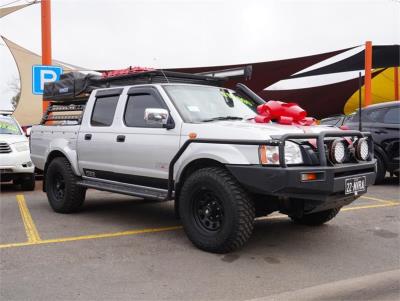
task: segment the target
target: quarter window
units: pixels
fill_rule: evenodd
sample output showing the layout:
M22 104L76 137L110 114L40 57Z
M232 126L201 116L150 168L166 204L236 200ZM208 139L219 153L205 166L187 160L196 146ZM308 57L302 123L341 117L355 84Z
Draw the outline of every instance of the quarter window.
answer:
M92 114L91 123L92 126L109 126L111 125L113 121L116 108L118 102L119 96L110 96L106 97L101 97L96 99Z
M158 128L162 126L155 124L147 124L144 118L146 108L165 108L161 100L160 100L152 94L148 93L141 93L139 94L130 95L128 99L125 111L124 118L125 124L129 127L152 127Z

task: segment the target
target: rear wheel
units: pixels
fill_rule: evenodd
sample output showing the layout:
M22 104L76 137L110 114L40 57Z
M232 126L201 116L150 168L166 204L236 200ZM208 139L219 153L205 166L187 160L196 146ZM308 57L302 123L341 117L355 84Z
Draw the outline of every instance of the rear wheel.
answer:
M299 224L307 225L312 226L318 226L323 224L329 221L335 217L339 212L341 208L342 207L336 208L335 208L319 212L308 214L306 214L300 217L292 216L289 217L295 222Z
M77 185L78 177L74 173L68 160L62 157L58 157L51 161L46 173L46 190L49 203L54 211L60 213L69 213L77 211L83 204L85 197L86 189Z
M194 245L203 250L216 253L225 253L230 252L242 246L248 239L253 231L253 227L255 212L253 203L247 194L228 171L220 167L211 167L198 170L190 175L183 185L180 196L179 207L179 213L186 233Z

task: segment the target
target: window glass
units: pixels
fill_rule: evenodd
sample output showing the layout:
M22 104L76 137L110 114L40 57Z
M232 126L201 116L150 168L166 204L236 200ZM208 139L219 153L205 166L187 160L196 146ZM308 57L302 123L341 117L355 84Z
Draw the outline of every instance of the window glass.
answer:
M164 88L185 122L191 123L212 122L222 120L244 120L254 118L256 115L256 106L248 100L241 97L228 89L215 87L205 86L173 85L165 85Z
M375 122L382 122L383 118L383 115L386 111L386 109L378 109L366 113L366 114L368 121Z
M387 111L384 117L384 123L393 124L400 124L400 107L394 107L396 108L392 108Z
M8 116L4 116L0 115L0 134L19 135L21 134L19 127L15 121L14 120L14 119Z
M109 126L112 124L116 108L118 102L119 96L111 96L107 97L101 97L96 99L92 115L91 121L91 125L94 126Z
M322 120L320 124L323 125L336 125L338 123L338 119L331 118L333 119L326 119Z
M145 110L148 108L165 108L162 103L158 98L153 95L149 93L134 94L129 96L126 107L124 116L125 124L130 127L152 127L159 128L163 126L156 124L149 124L144 120Z

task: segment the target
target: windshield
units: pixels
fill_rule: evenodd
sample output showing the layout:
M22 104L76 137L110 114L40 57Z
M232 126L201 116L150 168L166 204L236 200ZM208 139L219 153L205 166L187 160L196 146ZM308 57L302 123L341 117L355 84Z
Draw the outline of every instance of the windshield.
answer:
M209 122L221 120L242 120L254 118L256 115L256 105L252 102L239 96L234 92L228 89L215 87L203 86L169 85L164 86L164 88L185 122L192 123Z
M0 116L0 134L19 135L21 134L19 127L15 121L10 117L4 116Z

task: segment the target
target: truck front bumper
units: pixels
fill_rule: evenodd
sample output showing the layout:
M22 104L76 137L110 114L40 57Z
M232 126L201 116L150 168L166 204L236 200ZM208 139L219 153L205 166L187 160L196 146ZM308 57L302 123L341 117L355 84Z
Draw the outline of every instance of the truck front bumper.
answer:
M236 179L248 190L253 193L293 199L300 199L312 201L322 209L322 207L331 208L346 205L359 197L362 193L352 194L345 194L345 185L346 179L365 176L367 187L375 182L376 171L375 160L364 163L352 164L344 164L332 167L330 166L320 166L272 167L257 165L250 166L236 165L227 165L227 167ZM311 181L302 181L302 173L318 173L318 179Z

